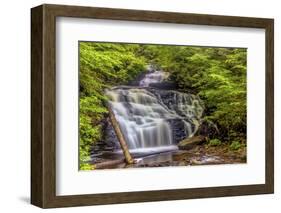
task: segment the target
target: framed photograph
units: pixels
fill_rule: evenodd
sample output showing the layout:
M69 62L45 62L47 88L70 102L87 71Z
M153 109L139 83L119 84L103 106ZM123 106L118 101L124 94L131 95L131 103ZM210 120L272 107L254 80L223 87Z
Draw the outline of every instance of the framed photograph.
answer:
M31 204L44 208L169 200L274 193L274 19L163 12L56 5L42 5L31 9L31 176Z

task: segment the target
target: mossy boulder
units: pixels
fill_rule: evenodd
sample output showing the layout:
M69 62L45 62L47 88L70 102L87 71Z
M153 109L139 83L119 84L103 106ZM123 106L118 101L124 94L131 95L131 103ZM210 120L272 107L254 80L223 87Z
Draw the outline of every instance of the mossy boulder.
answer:
M181 150L187 150L191 149L195 146L198 145L200 145L207 141L207 138L204 136L192 136L194 137L187 138L179 142L178 147Z

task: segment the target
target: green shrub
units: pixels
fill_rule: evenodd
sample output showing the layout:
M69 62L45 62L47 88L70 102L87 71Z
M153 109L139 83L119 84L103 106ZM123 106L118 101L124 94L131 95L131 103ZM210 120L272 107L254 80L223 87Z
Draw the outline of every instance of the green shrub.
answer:
M80 163L80 170L93 170L94 168L94 166L90 164L86 163L82 164L84 163Z
M242 145L241 144L241 143L237 141L233 141L230 146L231 151L232 150L236 150L240 149Z
M218 139L212 139L209 141L209 145L212 146L219 146L223 143Z

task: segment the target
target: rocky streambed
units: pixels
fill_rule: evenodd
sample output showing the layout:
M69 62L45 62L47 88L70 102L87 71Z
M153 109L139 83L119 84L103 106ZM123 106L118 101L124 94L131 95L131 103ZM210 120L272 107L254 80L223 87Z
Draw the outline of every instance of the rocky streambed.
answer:
M235 151L230 149L228 144L223 145L216 147L212 147L205 144L200 145L196 145L192 148L188 150L181 150L177 149L172 151L168 151L160 153L151 153L148 155L141 156L136 153L131 155L133 155L136 163L132 164L126 164L122 153L118 152L113 153L111 152L104 152L95 162L91 162L96 166L97 169L127 168L154 167L181 166L203 165L224 164L229 164L246 163L246 147L242 147L241 149ZM103 164L106 162L113 162L108 164Z

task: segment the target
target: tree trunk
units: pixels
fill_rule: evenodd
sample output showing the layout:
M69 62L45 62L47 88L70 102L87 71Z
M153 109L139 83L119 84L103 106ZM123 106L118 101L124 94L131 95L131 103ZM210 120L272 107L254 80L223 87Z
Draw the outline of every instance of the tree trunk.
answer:
M127 163L130 164L134 163L134 160L131 155L127 146L127 144L124 136L118 123L112 110L111 109L111 108L108 104L109 117L115 132L117 136L118 140L120 144L125 158Z

